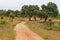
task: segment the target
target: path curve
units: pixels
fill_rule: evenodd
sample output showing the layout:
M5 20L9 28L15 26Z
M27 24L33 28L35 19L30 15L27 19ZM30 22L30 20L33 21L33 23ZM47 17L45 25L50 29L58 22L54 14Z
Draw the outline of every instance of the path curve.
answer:
M17 24L14 30L16 31L16 40L43 40L43 38L42 38L35 33L30 30L25 24L25 22L20 22L22 23Z

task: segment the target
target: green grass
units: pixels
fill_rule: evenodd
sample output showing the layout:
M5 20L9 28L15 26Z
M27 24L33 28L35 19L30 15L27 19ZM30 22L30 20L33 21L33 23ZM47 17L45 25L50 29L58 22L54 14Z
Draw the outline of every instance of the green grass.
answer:
M37 22L33 21L28 21L26 24L32 31L36 33L42 37L46 40L60 40L60 31L48 30L44 29L45 26L43 22L39 22L35 21Z

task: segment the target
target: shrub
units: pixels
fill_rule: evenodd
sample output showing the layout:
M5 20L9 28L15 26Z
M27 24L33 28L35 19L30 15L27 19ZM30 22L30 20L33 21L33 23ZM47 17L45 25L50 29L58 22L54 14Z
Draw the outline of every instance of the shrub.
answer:
M50 27L53 26L54 22L53 23L51 19L49 19L48 22L45 22L45 25L50 26Z
M51 21L53 20L49 19L48 22L45 22L45 27L46 25L45 29L50 30L52 30L54 26L54 22Z
M0 24L6 24L8 22L4 21L0 21Z
M3 16L0 18L3 19Z

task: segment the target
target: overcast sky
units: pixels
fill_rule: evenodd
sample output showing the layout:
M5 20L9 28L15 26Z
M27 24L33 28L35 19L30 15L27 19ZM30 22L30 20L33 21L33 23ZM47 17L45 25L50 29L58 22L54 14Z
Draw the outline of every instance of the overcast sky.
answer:
M7 9L5 10L9 9L16 10L20 10L23 5L30 5L28 4L33 5L38 5L39 7L43 4L47 4L49 2L55 2L53 3L57 4L59 10L60 12L60 0L0 0L0 9Z

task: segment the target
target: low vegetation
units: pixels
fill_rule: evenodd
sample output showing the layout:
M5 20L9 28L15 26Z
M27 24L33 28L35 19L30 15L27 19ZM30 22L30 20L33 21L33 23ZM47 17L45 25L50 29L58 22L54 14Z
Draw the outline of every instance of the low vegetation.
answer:
M22 6L21 11L16 10L14 11L15 10L10 10L10 9L6 11L7 10L0 10L0 39L3 40L15 40L15 32L13 31L16 24L20 22L25 20L26 21L28 22L26 23L30 29L41 36L46 40L60 40L60 23L59 19L60 21L60 16L58 8L56 4L52 2L50 2L46 5L45 4L41 5L41 10L40 7L37 5L26 5ZM28 18L29 21L27 21ZM52 19L49 19L50 18ZM39 19L39 20L38 21L38 19ZM56 20L57 19L59 20Z
M52 22L52 20L48 20L50 21L44 23L45 25L45 29L50 30L60 31L60 27L59 22L54 23L56 22Z
M30 29L31 30L36 33L42 37L46 40L60 40L60 27L59 22L55 23L57 22L53 22L49 19L50 20L46 22L36 21L28 21L26 24ZM57 25L57 23L58 23L58 24Z
M15 25L21 21L19 19L19 22L17 18L14 19L15 22L11 22L10 20L12 20L6 17L5 16L3 20L0 20L0 40L15 40L15 34L14 27L17 26ZM6 20L6 18L7 18L7 19Z

